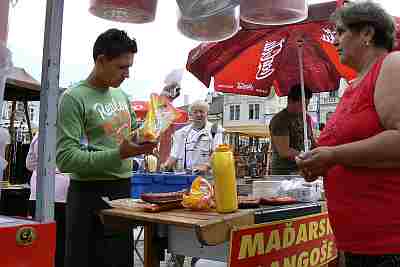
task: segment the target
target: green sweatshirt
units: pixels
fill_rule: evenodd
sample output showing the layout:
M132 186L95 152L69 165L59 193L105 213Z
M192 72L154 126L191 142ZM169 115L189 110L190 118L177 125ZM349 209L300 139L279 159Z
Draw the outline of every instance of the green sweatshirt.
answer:
M58 168L63 172L72 174L70 178L83 181L104 180L112 180L131 177L132 168L130 160L121 160L119 153L119 145L136 126L136 117L134 112L132 112L128 98L122 90L118 89L111 89L104 91L97 90L89 86L86 81L82 81L75 86L66 90L63 94L60 99L58 110L56 160ZM88 145L84 147L80 146L83 139L87 139Z

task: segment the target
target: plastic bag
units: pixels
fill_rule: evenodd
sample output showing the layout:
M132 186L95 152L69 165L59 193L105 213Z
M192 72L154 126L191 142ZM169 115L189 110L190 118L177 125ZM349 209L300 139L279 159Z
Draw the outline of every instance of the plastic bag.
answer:
M278 196L289 196L294 198L298 201L303 202L310 202L317 201L321 199L321 189L322 191L321 181L317 181L310 183L305 182L303 179L295 179L291 180L287 180L282 182L280 187L278 191Z
M140 144L147 142L157 142L161 134L176 120L182 115L175 109L167 97L155 94L151 94L149 104L149 109L146 114L145 120L142 126L133 133L133 141Z
M172 100L176 99L180 94L181 86L181 82L183 75L183 69L176 69L172 71L166 76L166 77L164 81L165 85L162 91L161 95L163 95L171 99Z
M176 84L180 85L183 75L183 69L174 69L167 75L164 81L165 84L167 85L172 84Z
M198 176L192 183L191 188L189 193L184 195L183 198L182 205L187 208L194 210L208 210L214 207L215 205L213 198L214 196L214 191L212 186L207 180L200 176Z

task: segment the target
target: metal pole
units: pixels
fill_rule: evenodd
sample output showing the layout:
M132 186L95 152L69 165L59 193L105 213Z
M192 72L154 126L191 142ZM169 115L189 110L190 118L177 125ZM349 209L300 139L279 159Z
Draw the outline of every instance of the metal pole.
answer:
M64 0L47 0L46 17L44 39L41 84L40 103L39 140L39 163L37 183L37 189L36 212L35 219L42 222L52 221L54 217L54 190L56 131L57 105L59 86L59 80L60 60L62 29Z
M319 132L320 122L321 120L320 115L321 111L320 108L321 102L320 104L321 98L321 93L318 93L317 102L317 122L318 130Z
M299 40L297 41L298 51L298 56L300 68L300 78L301 88L302 110L303 118L304 146L304 152L308 152L310 146L308 136L308 127L306 114L305 95L304 82L303 61L303 46L304 42L303 40Z

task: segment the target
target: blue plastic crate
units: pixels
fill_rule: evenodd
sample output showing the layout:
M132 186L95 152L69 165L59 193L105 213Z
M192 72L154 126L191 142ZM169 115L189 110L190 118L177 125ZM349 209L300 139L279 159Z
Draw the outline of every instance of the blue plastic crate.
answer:
M178 191L183 189L190 188L191 184L196 177L196 175L180 175L165 173L159 173L155 174L147 173L142 173L138 172L133 174L131 178L131 196L134 198L140 198L141 193L145 193L154 192L152 193L169 192Z

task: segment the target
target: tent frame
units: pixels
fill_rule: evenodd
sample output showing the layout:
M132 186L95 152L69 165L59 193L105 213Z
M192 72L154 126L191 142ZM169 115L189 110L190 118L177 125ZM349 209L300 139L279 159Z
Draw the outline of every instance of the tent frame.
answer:
M35 220L42 222L54 221L54 195L55 178L56 133L57 105L59 86L60 58L61 48L64 0L47 0L44 39L40 99L39 132L39 141L38 146L39 150L39 160L36 209Z

